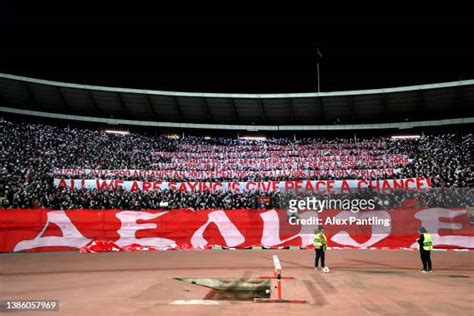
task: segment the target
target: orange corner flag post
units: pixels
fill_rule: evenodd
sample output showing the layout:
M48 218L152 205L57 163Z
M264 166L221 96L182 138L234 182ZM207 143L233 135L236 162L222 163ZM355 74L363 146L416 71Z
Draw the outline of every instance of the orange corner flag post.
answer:
M294 278L291 276L282 277L282 269L280 261L277 255L273 255L274 271L273 276L259 276L259 278L268 279L277 279L277 299L265 298L254 298L254 302L277 303L306 303L306 301L301 299L282 299L282 279L292 279Z
M281 283L281 279L278 279L277 284L278 300L281 300L282 298L282 292Z

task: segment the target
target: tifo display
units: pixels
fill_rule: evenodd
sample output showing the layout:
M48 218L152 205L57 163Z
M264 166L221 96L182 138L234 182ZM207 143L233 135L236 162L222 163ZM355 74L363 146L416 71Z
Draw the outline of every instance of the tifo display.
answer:
M469 152L472 147L472 135L426 135L416 139L395 139L384 137L353 138L349 137L272 137L256 140L226 137L170 137L166 135L153 136L137 133L125 135L107 134L103 130L39 124L16 123L3 121L5 158L4 181L5 193L0 205L4 208L38 209L43 208L59 210L82 209L120 209L124 210L175 209L204 210L209 209L240 209L277 208L282 206L282 194L318 194L351 193L368 190L377 195L376 202L379 209L403 207L406 199L415 200L419 207L465 207L473 204L472 197L464 192L451 192L450 197L437 199L426 197L425 188L465 188L474 181L474 175L471 169ZM392 194L392 190L411 192Z
M0 212L0 252L79 250L94 241L106 241L113 242L118 250L145 247L151 250L192 249L207 249L217 246L242 249L250 248L255 246L276 249L293 246L305 248L313 248L313 226L294 226L289 224L286 213L276 210L204 210L197 212L185 210L161 211L73 210L66 211L23 210L14 209ZM474 226L469 224L469 216L466 210L439 209L399 209L388 211L378 211L362 212L351 215L363 218L375 216L389 219L392 223L388 227L373 225L341 225L327 226L328 244L331 247L369 248L369 247L390 249L417 248L418 229L422 225L433 234L433 245L437 248L463 248L474 249ZM334 217L343 218L348 216L347 212L329 210L320 214L313 212L302 213L300 217L318 216L322 218Z

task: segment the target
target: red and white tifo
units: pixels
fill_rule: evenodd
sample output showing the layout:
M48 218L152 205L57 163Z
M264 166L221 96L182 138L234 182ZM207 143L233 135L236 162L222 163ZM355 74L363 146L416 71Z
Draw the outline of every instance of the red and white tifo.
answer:
M13 209L0 212L0 252L72 251L86 248L92 251L118 251L196 249L209 249L217 246L227 249L247 249L253 247L262 247L268 249L279 249L288 247L313 248L313 231L304 226L289 225L285 212L274 210L206 210L194 212L187 210L159 211L77 210L60 211L56 210L27 210ZM385 211L368 211L360 212L355 215L364 218L375 216L389 218L392 224L388 227L374 226L338 226L326 227L329 247L337 248L384 249L417 249L418 228L423 225L433 236L433 243L437 249L474 249L474 226L469 224L468 212L463 209L448 209L436 208L428 209L410 208ZM331 210L320 213L306 211L302 216L320 216L345 217L348 212Z

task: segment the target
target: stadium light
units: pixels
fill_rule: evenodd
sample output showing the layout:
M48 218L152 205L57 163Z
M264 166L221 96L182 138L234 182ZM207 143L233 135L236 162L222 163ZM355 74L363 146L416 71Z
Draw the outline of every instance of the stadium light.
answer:
M391 139L418 139L422 136L418 135L401 135L397 136L392 136Z
M170 134L165 136L169 139L178 139L181 137L177 134Z
M105 130L106 133L113 134L124 135L128 135L131 134L127 131L111 130Z
M205 140L209 140L212 138L209 136L205 136L204 138Z
M241 139L248 140L261 141L266 140L266 137L249 136L248 136L243 136L245 137L240 137Z

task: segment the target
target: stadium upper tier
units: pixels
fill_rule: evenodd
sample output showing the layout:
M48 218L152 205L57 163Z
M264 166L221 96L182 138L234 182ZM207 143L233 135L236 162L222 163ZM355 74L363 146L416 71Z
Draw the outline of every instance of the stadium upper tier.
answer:
M136 120L136 122L154 122L173 123L241 125L244 130L244 125L252 126L311 125L323 125L366 124L458 119L457 123L474 123L474 80L393 88L351 91L311 93L265 94L190 93L105 87L42 80L5 74L0 74L0 112L15 112L23 114L46 113L86 116L98 118Z
M361 189L360 185L368 185L375 190L386 184L395 189L395 183L408 187L408 180L420 187L465 188L472 184L471 153L473 139L471 134L462 135L448 134L423 136L417 139L393 139L385 137L357 138L346 137L330 138L269 138L259 141L224 137L216 138L155 136L133 133L126 135L109 134L102 130L20 122L2 121L1 126L3 133L2 177L6 191L0 205L9 208L49 207L54 208L100 208L149 209L162 207L162 201L170 208L212 209L255 208L256 197L262 194L275 198L279 193L293 191L298 183L306 183L304 187L310 191L322 185L324 190L346 182L354 190ZM398 196L388 194L393 201L383 206L388 207L402 203ZM464 198L464 191L456 191L457 198Z

